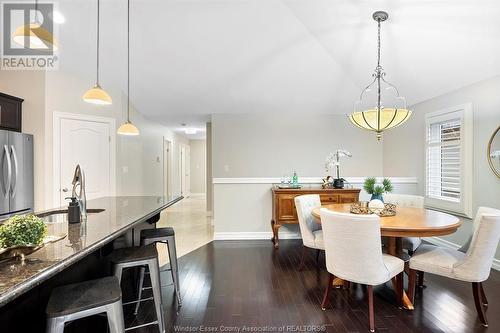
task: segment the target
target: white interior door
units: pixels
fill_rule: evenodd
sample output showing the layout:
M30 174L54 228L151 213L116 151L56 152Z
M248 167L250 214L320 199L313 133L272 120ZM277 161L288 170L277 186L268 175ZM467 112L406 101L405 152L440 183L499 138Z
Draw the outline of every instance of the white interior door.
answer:
M166 196L170 196L171 194L171 142L167 140L164 140L164 195Z
M185 160L185 148L184 146L180 146L179 163L179 170L180 170L179 174L181 191L181 195L186 196L186 191L185 176L184 176L186 171Z
M191 191L190 182L190 146L185 146L185 165L184 169L185 185L186 196L190 196Z
M190 147L187 145L181 145L180 148L179 163L179 167L180 173L179 171L181 189L181 193L184 197L188 197L190 194Z
M58 126L54 127L55 133L55 147L60 146L60 153L55 155L54 166L57 171L54 188L56 192L55 197L59 199L56 203L60 206L64 206L67 204L65 198L71 196L73 175L76 165L80 164L85 173L86 191L87 199L109 196L113 193L114 175L114 145L114 140L110 140L114 132L114 123L88 119L66 118L62 117L58 119Z

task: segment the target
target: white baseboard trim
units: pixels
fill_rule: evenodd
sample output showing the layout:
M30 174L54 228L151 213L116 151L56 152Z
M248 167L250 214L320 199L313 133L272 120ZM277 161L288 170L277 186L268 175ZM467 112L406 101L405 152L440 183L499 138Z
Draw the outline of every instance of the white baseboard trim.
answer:
M268 240L272 238L272 232L215 232L214 235L214 240L264 240L262 239ZM462 247L454 243L446 240L439 237L430 237L424 239L432 244L437 245L456 250ZM280 232L279 237L281 239L301 239L300 234L295 232ZM492 268L500 272L500 260L495 258L493 262Z
M265 177L261 178L257 177L236 177L234 178L213 178L213 184L279 184L282 179L279 177ZM418 182L417 177L387 177L390 178L393 184L417 184ZM324 177L299 177L299 182L303 184L323 184L322 178ZM363 183L366 177L346 177L347 182L354 184L359 184ZM384 177L377 177L377 181L381 182Z
M430 238L425 238L425 240L432 244L456 250L458 250L461 246L452 242L451 242L439 237L428 237ZM494 258L493 261L492 268L498 271L500 271L500 259L498 259Z
M214 232L214 240L261 240L265 239L266 240L270 240L273 236L272 232ZM290 232L283 232L285 231L279 233L279 239L301 239L300 233Z

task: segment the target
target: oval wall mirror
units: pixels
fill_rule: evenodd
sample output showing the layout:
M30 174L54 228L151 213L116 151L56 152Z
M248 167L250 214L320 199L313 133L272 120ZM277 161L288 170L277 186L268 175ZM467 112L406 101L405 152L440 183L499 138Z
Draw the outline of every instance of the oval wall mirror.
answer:
M489 142L488 147L488 160L491 167L496 176L500 178L500 125L494 132Z

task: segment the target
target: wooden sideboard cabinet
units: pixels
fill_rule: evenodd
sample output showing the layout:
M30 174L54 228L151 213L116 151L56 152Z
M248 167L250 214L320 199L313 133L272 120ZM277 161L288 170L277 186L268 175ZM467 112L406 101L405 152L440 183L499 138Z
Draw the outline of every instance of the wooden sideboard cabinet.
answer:
M296 189L280 189L273 185L272 192L272 216L271 225L273 233L273 237L272 240L275 248L279 248L279 228L284 224L297 224L298 222L297 214L295 206L294 197L307 194L320 194L321 204L344 203L353 203L359 201L359 197L360 189L324 189L320 187L311 187Z

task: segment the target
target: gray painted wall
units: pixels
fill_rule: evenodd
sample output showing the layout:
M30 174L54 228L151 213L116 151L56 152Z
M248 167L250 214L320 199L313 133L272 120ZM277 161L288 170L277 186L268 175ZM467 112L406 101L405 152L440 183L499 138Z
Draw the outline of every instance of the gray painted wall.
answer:
M261 114L251 114L237 115L217 114L212 116L213 169L212 173L214 178L279 177L294 170L298 172L300 182L301 177L320 177L326 175L324 165L327 154L341 148L351 151L354 157L342 160L342 176L362 177L383 175L382 165L383 148L382 143L377 141L374 134L362 131L351 125L346 117L341 115L302 114L277 115ZM253 233L254 237L267 237L270 231L271 207L271 183L261 184L224 184L216 183L214 187L214 213L216 237L224 233ZM415 193L416 183L402 187L401 192Z
M404 125L386 133L384 139L383 169L385 175L417 177L419 181L418 192L423 195L425 190L424 180L425 172L424 138L425 126L425 114L461 104L472 103L474 118L474 138L473 207L474 213L479 206L487 206L500 209L500 180L494 174L488 165L487 156L487 144L493 132L500 124L500 75L496 77L471 85L413 106L414 113L409 121ZM464 243L470 235L472 227L470 219L464 219L464 223L457 233L442 238L460 245ZM496 258L500 259L500 248L497 248Z
M343 160L342 176L378 176L383 174L383 150L382 143L377 142L374 134L361 131L350 124L347 118L342 115L324 115L301 113L303 114L249 114L237 115L219 114L213 115L212 121L213 151L213 169L212 173L214 178L238 177L280 177L285 174L296 171L300 177L317 177L325 174L324 164L327 154L339 148L348 149L354 156Z

